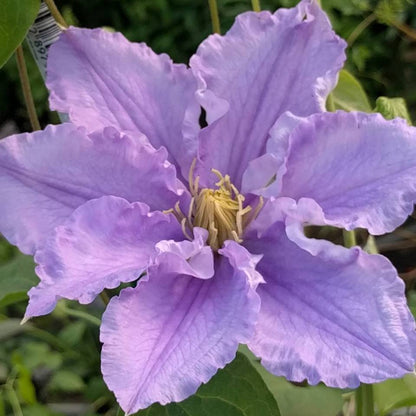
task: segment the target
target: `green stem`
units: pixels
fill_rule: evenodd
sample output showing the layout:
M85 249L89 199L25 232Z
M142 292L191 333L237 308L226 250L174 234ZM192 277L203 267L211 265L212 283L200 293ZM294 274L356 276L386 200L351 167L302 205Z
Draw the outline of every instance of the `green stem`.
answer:
M28 75L22 46L20 45L16 50L16 58L19 76L21 83L24 99L31 125L33 131L41 129L39 121L37 115L31 91L30 82Z
M77 317L85 320L97 326L101 326L101 322L98 318L83 311L68 308L67 306L63 306L61 307L63 311L63 312L67 314L69 316Z
M355 396L356 416L375 416L374 405L373 390L372 385L368 384L361 384L355 391Z
M68 25L63 17L59 11L53 0L44 0L56 22L65 28L68 28Z
M349 231L345 230L343 230L343 234L344 244L345 247L350 248L356 245L357 245L356 240L355 234L354 230Z
M373 388L371 384L363 384L359 387L362 389L363 405L363 416L374 416L375 414L374 409L374 405Z
M219 17L217 4L216 0L208 0L211 18L212 24L212 28L214 33L221 33L220 22Z
M13 387L14 386L6 386L6 390L9 401L13 410L13 412L14 416L24 416L21 407L16 393Z
M12 408L14 416L24 416L20 405L18 397L14 389L14 384L16 379L17 373L17 372L16 368L13 368L4 386L7 395Z
M360 385L355 391L355 403L356 413L355 411L356 416L363 416L363 393Z
M347 42L350 47L367 27L377 19L377 17L375 13L373 13L368 16L359 24L356 27L352 32L347 39Z
M258 12L262 11L261 10L260 0L251 0L252 6L253 11Z

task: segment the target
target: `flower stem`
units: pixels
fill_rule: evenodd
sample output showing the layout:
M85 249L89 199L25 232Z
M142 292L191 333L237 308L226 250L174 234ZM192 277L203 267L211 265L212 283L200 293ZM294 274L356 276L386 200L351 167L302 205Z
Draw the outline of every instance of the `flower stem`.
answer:
M356 239L354 230L349 231L345 230L343 230L343 234L344 244L345 247L350 248L356 245Z
M65 28L68 28L68 25L63 17L59 11L53 0L44 0L49 9L49 10L56 21L59 24Z
M219 17L217 4L216 0L208 0L211 18L213 32L216 33L221 33L220 22Z
M260 0L251 0L252 4L252 9L256 12L260 12L261 10Z
M19 76L21 83L24 99L26 107L29 117L31 125L33 131L41 129L39 121L37 115L31 91L30 82L28 75L22 46L20 45L16 50L16 58Z
M355 393L356 401L356 416L375 416L374 408L374 404L373 391L372 385L368 384L361 384L358 388Z
M83 319L93 324L93 325L100 326L101 324L101 320L96 317L86 312L80 310L72 309L71 309L64 305L62 305L61 308L63 312L69 316L71 316Z
M369 15L359 24L357 26L351 33L347 39L347 42L350 47L355 41L367 27L371 25L377 18L376 13L372 13Z

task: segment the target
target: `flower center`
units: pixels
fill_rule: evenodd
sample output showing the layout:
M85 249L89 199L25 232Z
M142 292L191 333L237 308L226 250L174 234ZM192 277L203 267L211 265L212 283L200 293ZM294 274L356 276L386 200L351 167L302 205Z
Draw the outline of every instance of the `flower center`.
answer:
M216 184L216 189L206 188L199 189L199 175L194 179L194 170L196 159L193 160L189 174L189 187L192 197L187 216L185 216L179 206L179 201L175 206L175 208L168 211L174 214L182 225L183 231L186 237L192 240L191 234L194 226L204 228L209 231L208 243L214 251L220 250L225 240L234 240L240 244L243 240L243 236L244 230L251 221L256 217L263 205L263 201L261 197L254 211L250 205L244 206L245 198L231 182L229 175L223 176L216 168L211 171L218 176L219 180Z

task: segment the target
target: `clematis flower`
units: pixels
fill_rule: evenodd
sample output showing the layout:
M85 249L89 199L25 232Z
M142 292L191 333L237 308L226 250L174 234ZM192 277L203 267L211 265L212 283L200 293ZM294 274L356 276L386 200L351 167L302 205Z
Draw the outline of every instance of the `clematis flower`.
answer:
M30 291L26 319L51 312L61 297L89 304L104 288L115 288L122 282L139 282L112 298L104 314L101 329L103 377L128 415L151 404L183 400L234 358L239 343L247 343L268 371L295 381L322 382L335 387L355 387L412 372L415 364L415 326L404 297L404 286L390 262L382 256L367 254L358 247L349 249L321 240L308 239L303 232L305 224L330 225L351 229L362 226L375 235L391 231L406 219L416 198L416 130L401 120L387 121L377 114L324 112L326 96L334 86L344 59L345 43L333 33L328 20L316 3L304 0L295 8L269 12L241 14L226 36L210 35L191 59L189 67L173 64L167 55L157 55L145 45L130 43L120 35L100 30L68 29L51 49L47 80L52 108L69 114L71 123L47 127L44 131L13 136L0 142L0 232L25 253L34 254L41 283ZM198 122L201 106L205 109L208 126L200 130Z

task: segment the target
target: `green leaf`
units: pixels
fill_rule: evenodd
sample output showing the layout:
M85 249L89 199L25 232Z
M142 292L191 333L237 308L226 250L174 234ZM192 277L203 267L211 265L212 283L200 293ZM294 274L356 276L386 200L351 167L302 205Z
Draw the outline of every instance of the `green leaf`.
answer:
M267 386L279 404L279 408L282 416L297 416L301 415L316 416L333 416L339 413L342 408L344 401L342 395L346 392L339 389L329 388L322 384L315 386L302 386L292 384L282 377L278 377L273 375L263 368L258 359L249 351L247 347L242 345L238 350L243 353L248 357L264 380Z
M338 83L335 88L331 93L335 108L347 111L353 111L372 112L372 110L367 95L359 82L352 74L345 70L340 70Z
M404 10L407 4L407 0L380 0L375 9L374 12L381 23L389 24L400 18L400 15Z
M379 411L380 416L384 416L394 409L404 407L412 406L416 405L416 375L412 374L408 374L401 379L391 379L381 383L374 384L373 387L375 403Z
M74 393L82 391L85 387L84 382L80 376L70 371L65 370L61 370L56 372L49 383L49 387L52 391L56 391L68 393Z
M0 322L0 342L2 342L27 330L31 328L31 324L27 322L24 326L20 325L20 320L15 318L11 318L1 321Z
M17 252L15 256L8 262L0 266L0 306L4 306L14 301L26 298L26 293L32 286L36 285L39 280L34 271L34 263L31 256L26 256Z
M40 0L0 0L0 68L1 68L24 39L28 30L36 17L40 7Z
M250 363L249 359L240 353L237 353L236 359L231 363L217 373L208 383L201 386L196 394L182 402L178 403L172 403L164 407L158 404L153 405L147 409L138 413L137 416L216 416L220 415L235 416L279 416L280 414L277 404L261 377Z
M37 402L35 388L32 382L30 372L26 371L20 371L20 373L16 383L17 383L17 390L23 402L29 404L34 404Z
M405 100L402 98L397 98L379 97L376 101L376 106L374 111L382 114L384 118L389 120L398 117L405 119L410 126L412 123L410 117Z

